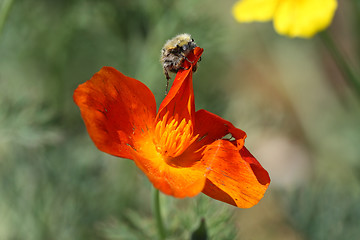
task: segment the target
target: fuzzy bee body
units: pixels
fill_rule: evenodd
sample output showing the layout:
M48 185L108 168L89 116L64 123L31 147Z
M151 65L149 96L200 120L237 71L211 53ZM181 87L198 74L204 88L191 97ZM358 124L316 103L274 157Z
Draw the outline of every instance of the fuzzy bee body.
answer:
M167 80L166 93L168 88L170 77L169 72L177 73L182 68L183 62L186 58L187 60L187 55L197 46L193 39L192 39L190 34L184 33L185 34L180 34L171 39L166 42L161 51L161 56L160 61L163 66L165 76ZM198 66L194 66L192 71L196 71L197 67Z

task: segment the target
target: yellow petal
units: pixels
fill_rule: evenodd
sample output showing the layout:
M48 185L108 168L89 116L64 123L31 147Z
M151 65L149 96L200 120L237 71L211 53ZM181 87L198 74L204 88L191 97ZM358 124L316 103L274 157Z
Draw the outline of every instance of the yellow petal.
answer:
M280 1L274 16L274 26L276 30L279 34L287 35L291 37L300 37L309 38L313 36L313 35L329 26L331 22L337 7L337 0L280 0Z
M279 0L244 0L237 2L233 7L232 11L236 20L240 22L263 21L268 21L272 19L274 15L276 8L278 4Z

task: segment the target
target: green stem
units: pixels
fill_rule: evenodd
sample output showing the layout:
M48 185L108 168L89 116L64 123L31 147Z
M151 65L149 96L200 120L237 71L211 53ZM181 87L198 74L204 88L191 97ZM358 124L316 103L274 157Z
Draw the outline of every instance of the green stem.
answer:
M160 204L159 194L159 190L158 190L154 188L153 193L153 214L155 215L159 238L161 240L165 240L166 236L166 234L162 219L161 215Z
M321 39L335 61L340 70L344 76L345 80L347 81L349 85L353 87L356 93L360 96L360 78L354 73L347 60L335 43L330 34L326 31L325 31L321 33L320 34Z
M14 0L4 0L4 1L1 7L0 12L0 37L3 29L3 27L4 25L7 17L11 8L13 1Z

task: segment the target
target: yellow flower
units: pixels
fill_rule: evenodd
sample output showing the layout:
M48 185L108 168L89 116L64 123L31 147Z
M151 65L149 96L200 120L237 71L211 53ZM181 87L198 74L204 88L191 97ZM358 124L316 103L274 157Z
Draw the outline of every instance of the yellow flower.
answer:
M280 34L292 37L298 37L309 38L318 32L327 28L330 24L337 8L337 0L241 0L234 5L233 10L233 14L236 20L240 22L263 21L268 21L273 20L276 31Z

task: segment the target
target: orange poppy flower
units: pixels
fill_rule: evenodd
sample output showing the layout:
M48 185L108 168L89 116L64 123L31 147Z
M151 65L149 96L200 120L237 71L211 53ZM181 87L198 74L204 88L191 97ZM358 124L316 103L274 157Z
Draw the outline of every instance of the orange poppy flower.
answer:
M267 172L244 146L245 132L236 128L229 122L205 110L195 111L192 77L192 70L204 50L198 47L187 57L189 61L184 61L184 69L179 71L176 76L172 87L160 106L158 113L156 113L156 102L153 94L144 84L137 80L124 75L112 67L104 67L88 81L80 85L74 92L74 101L79 107L88 132L98 149L112 155L133 160L140 169L144 172L155 187L164 193L179 198L196 196L200 191L213 198L239 207L246 208L253 206L262 198L271 180ZM224 138L230 134L232 138Z

